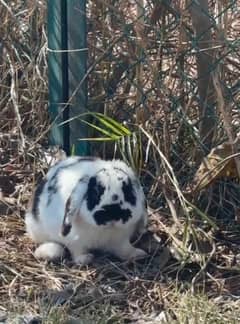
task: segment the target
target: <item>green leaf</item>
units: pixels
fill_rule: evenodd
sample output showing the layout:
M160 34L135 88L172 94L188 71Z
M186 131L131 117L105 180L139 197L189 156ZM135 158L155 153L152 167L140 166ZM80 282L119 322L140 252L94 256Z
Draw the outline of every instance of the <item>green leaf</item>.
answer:
M105 119L105 121L108 121L111 125L112 123L112 128L114 125L116 131L116 129L118 129L122 136L123 135L129 135L127 136L131 135L131 131L120 123L116 121L112 118L99 113L96 113L96 117L97 116L101 117L101 119Z
M82 141L97 141L101 142L102 140L102 142L107 141L115 141L117 140L109 137L97 137L95 138L80 138L77 140Z
M108 129L110 130L115 134L119 136L123 136L124 135L121 131L117 130L119 129L117 128L109 122L108 121L101 117L96 117L100 123Z
M89 112L88 115L90 115L100 122L103 125L107 128L111 129L116 135L123 136L127 136L131 135L131 133L127 128L110 117L107 116L101 113L93 113Z
M117 140L119 139L119 135L118 137L117 135L110 132L102 128L95 125L84 120L82 120L82 122L95 129L101 133L105 135L113 140Z

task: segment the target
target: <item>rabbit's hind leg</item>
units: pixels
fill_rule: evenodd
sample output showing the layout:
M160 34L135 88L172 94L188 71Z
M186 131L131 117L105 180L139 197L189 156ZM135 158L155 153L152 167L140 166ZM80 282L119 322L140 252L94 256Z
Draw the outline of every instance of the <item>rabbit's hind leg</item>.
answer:
M63 245L60 244L55 242L44 242L46 243L42 243L39 247L38 246L34 253L34 256L38 259L55 262L63 260L65 256L66 252L66 251Z

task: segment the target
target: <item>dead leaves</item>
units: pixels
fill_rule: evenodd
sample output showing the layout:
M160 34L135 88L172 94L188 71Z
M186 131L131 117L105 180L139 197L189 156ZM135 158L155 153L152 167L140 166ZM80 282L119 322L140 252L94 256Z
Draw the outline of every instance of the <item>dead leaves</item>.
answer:
M203 189L207 187L213 183L217 180L224 177L231 178L239 178L238 170L237 166L238 160L240 157L240 141L238 138L238 142L234 143L235 151L237 147L237 153L233 154L233 145L227 142L212 149L210 153L203 160L201 164L194 177L193 182L191 186L191 192L193 193L198 192Z

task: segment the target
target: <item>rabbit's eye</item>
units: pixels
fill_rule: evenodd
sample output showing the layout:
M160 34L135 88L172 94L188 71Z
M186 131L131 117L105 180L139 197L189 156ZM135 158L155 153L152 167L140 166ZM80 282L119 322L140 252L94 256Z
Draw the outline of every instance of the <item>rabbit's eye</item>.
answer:
M128 179L128 182L123 181L122 188L122 189L124 196L125 201L129 203L134 206L136 205L136 198L133 186L131 181L129 177Z
M91 212L94 208L94 207L100 203L101 197L104 194L105 188L99 181L98 183L96 177L91 177L88 184L88 187L86 195L87 205L88 208Z
M112 197L112 201L114 201L118 200L118 195L117 194L113 194Z

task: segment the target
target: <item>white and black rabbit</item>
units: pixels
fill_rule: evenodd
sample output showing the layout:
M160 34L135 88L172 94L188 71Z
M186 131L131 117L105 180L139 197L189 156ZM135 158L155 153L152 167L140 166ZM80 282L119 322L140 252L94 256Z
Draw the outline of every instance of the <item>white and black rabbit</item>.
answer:
M108 161L90 157L69 157L50 168L46 176L36 188L32 201L32 205L25 218L26 228L33 241L40 244L34 253L37 258L52 260L62 257L66 246L71 254L75 264L88 264L94 258L90 250L99 249L112 253L123 260L127 260L146 256L146 252L131 245L130 239L137 232L143 232L147 224L147 213L144 193L139 181L133 170L120 160L112 160Z

